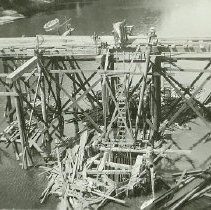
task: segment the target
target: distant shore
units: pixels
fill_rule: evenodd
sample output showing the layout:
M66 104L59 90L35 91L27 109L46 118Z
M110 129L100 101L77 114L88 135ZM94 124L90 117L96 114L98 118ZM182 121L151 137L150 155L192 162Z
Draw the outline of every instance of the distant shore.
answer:
M53 6L54 2L50 3L47 2L49 1L40 0L34 1L36 0L0 0L0 6L4 9L9 10L7 9L15 10L19 13L24 14L22 15L30 16L30 15L35 13L39 11L43 11L48 9L50 7L48 6Z
M20 13L26 16L29 16L38 12L42 11L46 11L52 9L52 10L61 8L65 6L67 6L74 2L77 2L77 0L60 0L62 1L58 0L0 0L0 6L4 9L10 9L15 10L19 13ZM80 2L79 0L78 2Z

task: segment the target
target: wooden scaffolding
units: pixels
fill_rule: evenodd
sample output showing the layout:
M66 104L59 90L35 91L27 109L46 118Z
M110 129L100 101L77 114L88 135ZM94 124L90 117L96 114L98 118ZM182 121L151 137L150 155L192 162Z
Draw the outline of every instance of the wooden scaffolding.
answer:
M14 147L17 158L21 158L24 170L33 165L33 151L36 150L46 161L52 154L52 148L58 140L62 142L71 141L73 137L81 134L81 129L87 127L99 135L95 145L97 150L103 152L101 161L94 160L98 166L98 170L88 170L88 174L120 174L119 179L124 180L123 174L137 174L128 166L140 165L142 161L139 156L145 154L148 158L150 171L161 158L163 154L175 152L186 153L187 151L169 149L173 143L166 140L163 134L166 130L187 108L191 108L194 112L206 125L210 130L210 125L205 114L210 115L206 106L210 93L204 101L196 97L206 84L210 82L211 73L209 68L211 64L211 38L159 38L153 33L147 37L135 36L129 36L123 46L117 46L112 36L93 37L85 36L73 36L69 37L40 35L35 37L7 38L0 38L0 57L2 61L4 72L0 74L2 86L1 96L6 98L5 118L9 125L1 134L1 140ZM197 73L199 74L187 88L172 76L172 72L176 74L178 72ZM178 98L170 105L170 111L162 113L162 104L168 97L166 89L175 93ZM189 62L198 61L208 62L203 69L186 68L181 65L184 60ZM195 87L196 81L201 81L201 84ZM115 163L119 167L123 169L117 171ZM177 111L178 103L182 104ZM110 167L114 167L111 171Z

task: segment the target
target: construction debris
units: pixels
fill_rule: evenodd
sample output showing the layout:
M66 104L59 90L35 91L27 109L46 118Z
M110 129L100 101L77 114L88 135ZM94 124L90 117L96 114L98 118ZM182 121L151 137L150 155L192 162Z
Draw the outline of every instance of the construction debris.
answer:
M142 208L141 209L172 209L181 209L181 207L195 199L208 195L211 190L210 180L211 178L211 174L210 167L205 170L189 171L190 172L185 171L182 173L179 179L176 183L175 186L172 186L171 189L166 192L165 193L154 200L148 205L144 204ZM173 174L173 176L178 176L179 174L178 172L177 174Z

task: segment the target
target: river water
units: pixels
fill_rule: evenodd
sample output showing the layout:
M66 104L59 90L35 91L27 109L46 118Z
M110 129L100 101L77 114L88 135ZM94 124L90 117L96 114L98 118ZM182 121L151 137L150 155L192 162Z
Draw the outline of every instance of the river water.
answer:
M211 36L211 30L210 23L211 15L210 11L211 5L211 0L132 0L96 0L94 1L85 1L74 4L70 7L60 10L41 13L0 26L0 37L29 36L33 36L37 34L44 34L43 25L48 21L55 18L62 20L66 18L72 17L72 23L75 28L74 34L79 35L92 35L95 31L98 35L111 34L112 28L112 23L126 19L128 24L135 25L135 34L146 34L151 26L156 27L158 36L166 35L171 36ZM52 199L47 203L43 205L39 204L39 197L46 183L45 177L36 169L25 171L21 170L14 158L13 152L6 150L1 144L0 151L0 208L7 208L30 209L34 208L43 209L52 209L56 208L56 199ZM206 128L197 121L190 124L193 130L186 132L179 132L175 134L179 144L186 149L200 138L207 132ZM211 144L207 144L193 151L192 158L197 165L201 164L209 157ZM137 209L140 203L137 199L129 201L129 208L133 209ZM0 113L3 117L3 109L4 101L1 99L0 108ZM200 209L201 204L196 204L188 209ZM180 168L193 167L184 163ZM108 208L114 209L118 208L111 204ZM191 143L186 142L190 139ZM118 207L120 209L124 207Z

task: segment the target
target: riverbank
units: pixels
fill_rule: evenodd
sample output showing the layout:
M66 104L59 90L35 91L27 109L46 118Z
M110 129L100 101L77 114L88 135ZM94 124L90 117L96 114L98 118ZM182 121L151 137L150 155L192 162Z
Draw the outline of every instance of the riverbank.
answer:
M0 0L0 6L4 9L8 10L9 9L16 10L17 12L26 16L30 16L38 12L54 10L59 9L61 9L65 7L74 7L74 4L82 2L79 0L68 0L70 1L64 0L60 0L62 1L56 0Z

